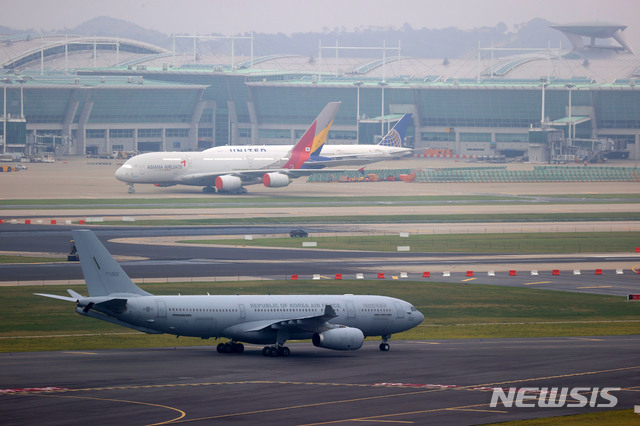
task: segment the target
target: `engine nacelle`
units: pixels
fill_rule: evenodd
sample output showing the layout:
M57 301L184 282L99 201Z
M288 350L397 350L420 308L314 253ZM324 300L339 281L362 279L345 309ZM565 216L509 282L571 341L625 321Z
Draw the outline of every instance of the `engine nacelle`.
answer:
M364 339L364 336L361 330L353 327L343 327L331 329L320 333L314 333L312 337L312 342L314 346L319 347L337 350L356 350L362 347Z
M280 187L284 187L289 185L291 181L288 175L283 174L275 172L271 172L273 173L268 173L264 174L262 181L263 181L264 186L276 188Z
M230 175L225 175L221 176L217 176L215 182L215 186L218 191L226 192L230 192L239 190L242 186L242 180L238 177Z

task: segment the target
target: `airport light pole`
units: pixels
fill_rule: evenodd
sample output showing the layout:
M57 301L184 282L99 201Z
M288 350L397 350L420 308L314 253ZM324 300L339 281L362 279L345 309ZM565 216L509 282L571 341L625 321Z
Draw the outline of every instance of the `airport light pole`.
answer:
M382 82L378 83L381 87L382 91L381 98L381 138L384 137L384 114L385 110L384 105L384 92L385 86L389 85L384 81L380 81Z
M6 92L7 82L7 78L5 78L1 81L3 81L3 154L6 154L7 136L7 113L6 111L7 107Z
M362 80L357 82L353 83L356 87L357 91L356 109L356 143L359 144L359 131L360 109L360 88L363 84Z
M547 85L547 79L543 77L539 81L543 82L542 83L542 91L541 120L541 126L542 128L545 122L545 89Z
M569 121L568 126L569 124L568 133L569 145L573 144L572 143L572 138L575 136L572 131L573 124L572 117L572 89L576 86L570 83L566 83L565 86L569 91L568 111Z

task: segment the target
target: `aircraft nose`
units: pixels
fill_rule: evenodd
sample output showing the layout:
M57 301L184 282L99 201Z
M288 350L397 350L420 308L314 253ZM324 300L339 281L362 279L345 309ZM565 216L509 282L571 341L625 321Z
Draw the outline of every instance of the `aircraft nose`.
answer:
M117 169L115 173L115 178L121 181L126 182L129 174L130 169L131 171L131 166L126 164Z
M419 324L423 322L425 317L424 316L420 311L417 311L416 314L417 314L416 316L417 320L417 324Z

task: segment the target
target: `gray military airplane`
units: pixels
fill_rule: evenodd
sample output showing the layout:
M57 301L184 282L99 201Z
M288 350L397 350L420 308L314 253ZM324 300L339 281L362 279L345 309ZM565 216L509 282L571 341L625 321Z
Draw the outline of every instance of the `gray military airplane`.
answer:
M288 356L291 352L284 342L293 339L311 339L314 346L337 350L357 350L362 346L365 336L382 336L380 351L388 351L390 347L388 341L392 334L408 330L421 323L425 317L416 308L406 301L390 297L367 295L234 295L159 296L148 293L134 284L91 230L73 230L73 234L89 295L85 297L72 290L67 290L72 297L37 293L37 295L76 303L76 313L151 334L167 334L204 338L228 338L231 342L218 344L217 351L221 353L240 353L244 351L243 342L266 345L261 352L266 356Z

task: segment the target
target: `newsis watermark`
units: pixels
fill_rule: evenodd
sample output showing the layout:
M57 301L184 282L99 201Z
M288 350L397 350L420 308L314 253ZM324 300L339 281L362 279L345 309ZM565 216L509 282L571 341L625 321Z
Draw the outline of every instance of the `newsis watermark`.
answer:
M619 399L610 392L620 391L622 388L606 387L601 388L595 387L576 387L572 388L564 387L541 388L533 387L524 387L522 388L493 388L493 392L490 404L490 407L494 408L500 405L509 408L513 407L526 408L563 408L561 407L574 408L590 407L597 408L611 408L616 407Z

